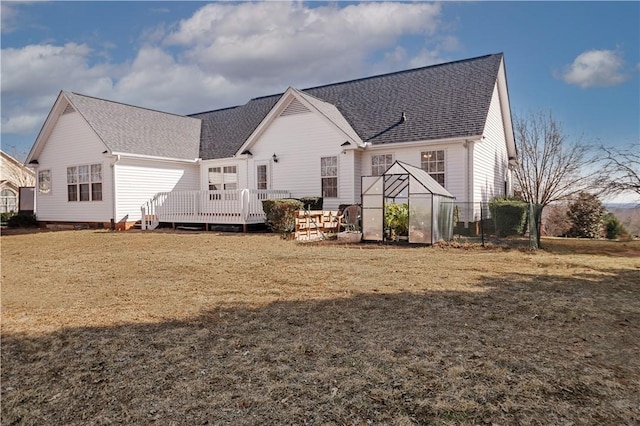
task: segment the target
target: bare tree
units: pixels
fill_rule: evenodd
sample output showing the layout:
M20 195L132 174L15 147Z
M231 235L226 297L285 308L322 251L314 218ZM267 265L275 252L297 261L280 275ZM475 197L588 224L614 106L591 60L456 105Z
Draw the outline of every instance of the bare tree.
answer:
M624 193L631 192L640 195L640 143L636 144L632 144L627 148L620 148L600 146L598 151L599 155L599 175L597 180L597 184L601 191L609 195L618 195Z
M589 154L591 147L583 143L580 138L570 142L562 127L551 114L533 113L527 117L514 117L514 125L516 141L518 148L518 167L514 170L518 186L524 200L544 207L555 201L564 200L592 185L593 173L586 173L593 161Z
M593 161L589 154L591 147L583 143L581 138L570 140L552 114L539 112L530 114L524 117L514 117L514 129L518 151L518 165L515 170L516 184L522 198L527 202L539 205L535 219L538 231L538 246L540 242L540 230L542 211L545 207L554 202L564 200L581 191L591 187L593 182L593 176L587 172Z

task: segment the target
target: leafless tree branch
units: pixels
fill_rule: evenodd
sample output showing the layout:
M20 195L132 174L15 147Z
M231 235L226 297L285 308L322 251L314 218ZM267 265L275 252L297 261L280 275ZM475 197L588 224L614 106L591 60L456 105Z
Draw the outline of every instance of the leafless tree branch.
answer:
M640 143L632 144L627 148L618 148L601 145L598 150L599 156L599 170L597 184L603 194L612 195L617 195L631 192L640 195Z
M551 113L535 113L527 116L514 118L514 126L519 153L519 164L515 171L515 174L522 196L526 201L546 206L553 202L568 198L580 191L590 188L593 183L594 173L588 173L589 167L594 161L589 155L591 147L583 143L581 138L571 141L566 136L561 124L557 122Z

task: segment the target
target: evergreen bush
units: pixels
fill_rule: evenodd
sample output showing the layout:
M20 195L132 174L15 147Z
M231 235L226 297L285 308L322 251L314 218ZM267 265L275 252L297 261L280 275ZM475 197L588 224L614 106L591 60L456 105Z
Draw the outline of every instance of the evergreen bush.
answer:
M603 221L607 240L608 239L617 239L627 232L624 227L617 217L610 213L604 214Z
M10 217L7 222L8 227L13 228L29 228L37 226L37 220L35 214L31 213L20 213Z
M276 199L274 200L263 200L262 202L264 211L266 215L266 223L273 233L274 232L283 234L293 232L295 229L295 211L303 209L303 204L300 200L294 199Z
M602 219L605 212L604 208L597 196L584 192L580 192L569 205L567 214L571 224L568 234L569 237L592 238L596 238L600 236L602 231L603 225Z
M523 235L524 229L526 223L528 210L528 204L518 199L506 198L495 198L489 202L489 209L494 222L496 235L500 237L505 237L513 235Z

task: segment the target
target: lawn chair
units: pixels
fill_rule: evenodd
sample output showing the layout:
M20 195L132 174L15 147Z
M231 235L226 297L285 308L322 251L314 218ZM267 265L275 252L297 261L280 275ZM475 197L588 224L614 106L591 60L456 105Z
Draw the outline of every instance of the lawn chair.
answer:
M345 208L340 218L340 222L346 231L360 231L361 207L357 205L352 205Z

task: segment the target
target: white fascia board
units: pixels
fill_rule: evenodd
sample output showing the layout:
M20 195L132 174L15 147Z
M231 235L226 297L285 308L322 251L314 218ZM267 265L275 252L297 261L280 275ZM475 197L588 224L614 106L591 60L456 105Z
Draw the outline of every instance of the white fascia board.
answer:
M243 145L237 150L235 155L241 155L241 153L247 150L251 147L255 140L257 140L279 113L279 111L282 107L286 100L290 94L294 93L294 89L290 86L283 94L280 98L256 128L249 136Z
M245 155L246 156L230 157L226 157L222 158L212 159L201 160L200 163L202 167L206 167L216 165L234 165L240 162L249 160L249 157Z
M64 111L63 104L64 104L63 100L74 108L76 112L78 112L82 118L93 131L108 151L109 147L95 130L84 116L81 111L66 95L64 91L60 91L57 98L48 115L27 157L26 162L28 164L36 157L40 154L44 144L50 135L57 121Z
M363 147L364 145L363 141L359 138L356 139L349 135L340 125L335 122L322 111L319 109L312 103L307 100L306 97L312 97L312 95L307 94L296 89L292 89L297 99L310 109L314 110L322 116L324 120L335 127L343 134L344 134L348 141L353 143L357 146ZM314 98L319 100L318 101L328 105L332 108L336 109L336 112L344 119L346 124L348 125L348 123L344 117L340 112L334 105L324 101L318 98ZM357 137L357 133L351 128L353 132Z
M507 151L510 158L512 157L517 159L517 147L516 147L512 121L506 76L505 65L503 56L500 66L498 74L497 82L499 99L501 110L506 142L507 142Z
M374 145L367 143L364 149L369 150L388 150L396 148L400 148L420 146L455 144L461 144L470 141L474 141L478 142L482 140L483 135L475 135L473 136L461 137L416 141L381 144Z
M28 164L38 156L43 146L44 142L50 134L57 119L63 111L60 109L61 101L64 96L64 92L60 91L40 130L28 155L25 161Z
M146 155L112 151L110 155L122 158L144 159L156 161L173 162L194 164L198 163L202 160L200 158L190 159L183 159L166 157Z

